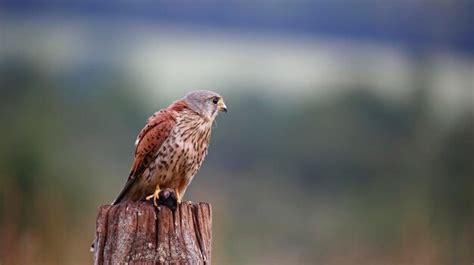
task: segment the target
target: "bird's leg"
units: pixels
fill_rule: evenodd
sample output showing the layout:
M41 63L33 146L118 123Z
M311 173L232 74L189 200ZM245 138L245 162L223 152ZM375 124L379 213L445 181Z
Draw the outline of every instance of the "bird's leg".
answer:
M177 200L178 204L181 203L182 199L182 195L180 193L178 189L175 189L176 197L177 195Z
M146 197L146 200L150 200L153 199L153 202L156 207L158 207L157 201L159 197L159 194L161 190L159 186L159 184L157 184L155 189L154 193Z

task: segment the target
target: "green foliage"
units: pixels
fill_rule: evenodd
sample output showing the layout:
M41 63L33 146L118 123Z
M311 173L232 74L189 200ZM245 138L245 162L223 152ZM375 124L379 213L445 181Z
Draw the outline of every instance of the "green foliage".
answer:
M285 105L262 93L234 93L226 96L230 111L227 115L219 117L213 135L209 157L187 195L186 199L211 201L215 208L215 262L230 260L252 263L251 257L277 257L282 250L300 254L303 260L324 259L340 249L350 249L355 243L388 255L401 252L399 245L411 246L404 235L415 228L414 243L427 240L439 250L441 259L463 261L473 257L463 246L472 246L474 238L462 235L468 233L473 220L474 195L473 168L474 133L473 116L467 116L447 128L431 112L423 93L415 95L409 103L395 104L377 96L363 88L355 88L324 99L309 98L299 104ZM134 138L143 125L146 117L167 103L156 104L156 109L151 109L126 74L117 69L100 73L94 68L84 75L63 73L60 77L54 76L35 63L13 59L0 64L1 91L0 118L1 125L0 152L1 229L2 241L1 257L8 261L26 240L31 247L23 262L48 261L59 263L89 262L90 257L87 251L94 229L95 207L111 201L123 184L132 158Z

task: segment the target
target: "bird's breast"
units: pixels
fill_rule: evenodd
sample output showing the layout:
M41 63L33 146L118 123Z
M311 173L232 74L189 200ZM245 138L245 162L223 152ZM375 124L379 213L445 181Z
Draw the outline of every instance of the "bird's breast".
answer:
M158 153L155 162L157 166L154 175L157 182L162 187L176 188L183 185L188 185L192 178L200 167L207 153L209 138L210 140L211 127L200 121L188 122L178 122L168 138L163 144Z

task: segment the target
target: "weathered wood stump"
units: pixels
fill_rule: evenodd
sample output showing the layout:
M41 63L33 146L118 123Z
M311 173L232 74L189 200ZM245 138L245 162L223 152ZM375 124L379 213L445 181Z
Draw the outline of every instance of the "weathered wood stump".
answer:
M185 202L177 205L175 212L166 206L154 207L150 202L138 202L134 203L123 203L116 205L99 206L96 227L96 237L94 251L94 264L206 264L211 264L212 221L211 214L211 206L206 203L199 203Z

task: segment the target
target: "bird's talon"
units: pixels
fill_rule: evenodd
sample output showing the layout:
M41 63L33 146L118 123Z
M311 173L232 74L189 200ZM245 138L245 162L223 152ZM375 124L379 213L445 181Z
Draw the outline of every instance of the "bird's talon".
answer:
M154 193L146 197L146 200L150 200L153 199L153 204L156 206L154 207L158 207L158 205L157 201L159 197L160 190L158 188Z

